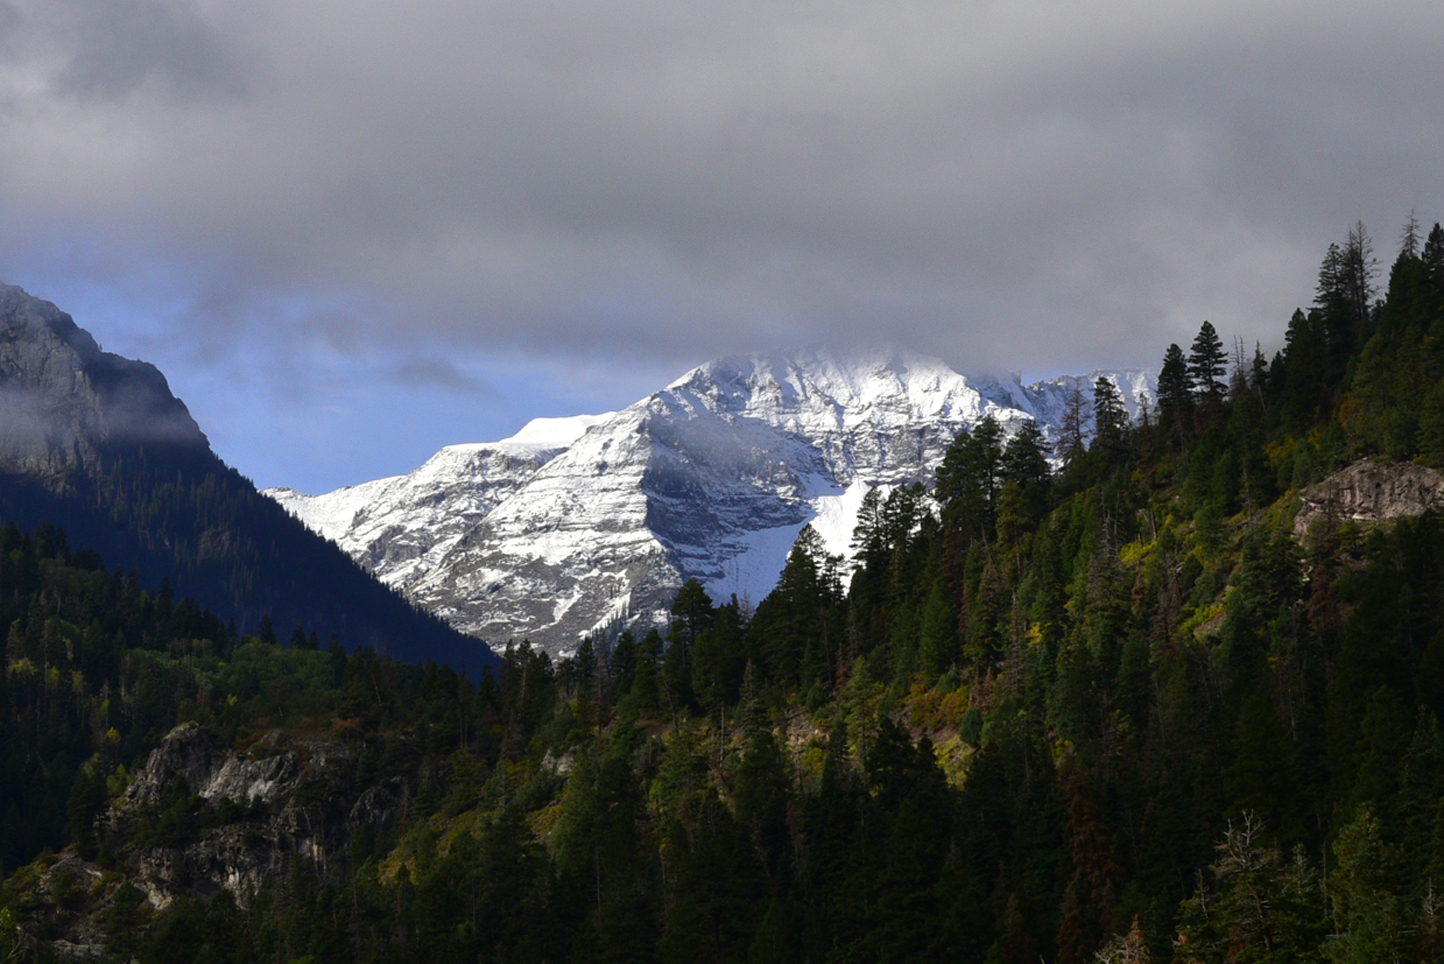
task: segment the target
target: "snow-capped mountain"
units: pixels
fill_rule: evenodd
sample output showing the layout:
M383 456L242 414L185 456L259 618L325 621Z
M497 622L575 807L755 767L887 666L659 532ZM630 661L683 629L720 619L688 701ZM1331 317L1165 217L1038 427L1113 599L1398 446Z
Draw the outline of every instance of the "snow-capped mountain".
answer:
M534 419L516 435L499 442L447 446L410 474L379 479L313 497L283 486L265 491L310 528L334 541L388 584L405 588L434 569L464 535L591 426L612 417L608 414Z
M661 623L677 587L688 578L700 578L716 598L734 593L756 601L771 589L800 527L811 522L834 552L845 552L862 498L870 487L929 482L954 437L991 413L1009 434L1034 418L1052 439L1074 387L1089 397L1100 374L1117 384L1131 415L1155 394L1152 378L1142 371L1097 372L1024 385L1019 375L966 377L934 358L891 348L844 356L820 349L719 359L695 369L664 389L615 414L535 421L503 442L449 446L412 473L312 496L280 488L269 493L315 530L334 540L383 579L464 631L494 643L525 637L555 653L571 649L582 635L626 622Z

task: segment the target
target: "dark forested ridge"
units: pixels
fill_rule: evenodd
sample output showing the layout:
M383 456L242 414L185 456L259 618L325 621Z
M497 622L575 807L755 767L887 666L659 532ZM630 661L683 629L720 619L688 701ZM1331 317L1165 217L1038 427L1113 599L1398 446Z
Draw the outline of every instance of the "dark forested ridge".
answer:
M804 529L775 591L752 610L689 585L677 596L669 634L591 643L563 662L519 645L474 684L445 669L407 667L375 655L235 638L198 609L152 596L55 545L54 533L5 533L0 572L10 630L3 690L5 809L31 835L0 894L0 958L85 948L112 959L252 961L1437 961L1444 957L1444 735L1444 521L1436 510L1378 525L1325 515L1305 534L1294 530L1302 490L1359 459L1444 465L1444 231L1411 226L1385 280L1361 226L1326 254L1314 303L1294 316L1275 358L1234 345L1206 323L1191 344L1163 349L1158 405L1133 424L1107 381L1079 400L1054 473L1034 432L1005 440L989 422L955 442L931 492L906 488L867 499L848 569ZM127 629L73 615L88 594L116 594Z
M99 552L109 564L134 572L153 592L167 579L178 594L193 596L246 631L255 632L264 616L280 626L341 635L348 645L373 645L406 660L429 659L477 666L494 658L483 644L459 633L375 580L335 545L312 532L207 449L153 446L108 447L85 471L71 473L59 484L23 474L0 475L0 519L29 528L44 523L63 527L70 542Z
M132 571L154 593L166 579L178 595L192 596L246 632L256 632L264 615L280 626L340 634L347 644L383 647L402 659L481 663L494 659L488 649L414 606L362 570L338 547L313 533L216 456L192 419L155 367L107 353L63 311L12 286L0 285L0 523L14 522L27 531L41 524L63 527L71 545L99 552L109 565Z

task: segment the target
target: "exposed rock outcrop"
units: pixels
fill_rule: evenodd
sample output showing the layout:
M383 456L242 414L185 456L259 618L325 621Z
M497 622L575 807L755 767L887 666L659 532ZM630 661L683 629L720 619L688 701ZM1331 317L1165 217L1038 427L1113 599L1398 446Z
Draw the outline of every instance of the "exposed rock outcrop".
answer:
M1299 493L1303 504L1294 521L1294 535L1302 538L1315 523L1326 520L1361 522L1378 522L1419 515L1431 508L1444 507L1444 473L1426 467L1405 463L1383 464L1365 460L1354 463Z
M326 866L335 855L346 853L362 826L378 835L388 832L405 810L411 798L409 781L397 775L364 789L356 782L358 749L344 741L325 737L287 740L274 732L242 752L222 745L198 725L186 723L169 733L104 819L104 837L134 870L134 877L154 908L163 908L182 892L210 896L228 889L243 907L271 874L283 872L293 859L306 859ZM168 811L185 810L182 831L168 830Z

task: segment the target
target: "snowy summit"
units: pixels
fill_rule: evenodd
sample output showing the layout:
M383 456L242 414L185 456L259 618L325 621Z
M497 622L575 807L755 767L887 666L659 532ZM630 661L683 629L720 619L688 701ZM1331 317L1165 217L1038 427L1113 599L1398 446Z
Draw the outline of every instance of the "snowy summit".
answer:
M447 446L414 472L313 496L279 488L267 493L392 585L463 630L496 645L525 637L555 653L572 649L582 635L628 624L661 624L676 589L688 578L700 578L715 597L761 598L773 587L795 535L810 522L833 552L846 553L862 498L870 488L930 481L952 439L991 414L1009 435L1032 419L1053 439L1074 387L1088 395L1100 375L1116 383L1131 414L1155 393L1152 378L1141 370L1096 372L1024 385L1019 375L967 377L938 359L888 347L847 355L815 349L723 358L694 369L664 389L614 414L535 420L503 442Z

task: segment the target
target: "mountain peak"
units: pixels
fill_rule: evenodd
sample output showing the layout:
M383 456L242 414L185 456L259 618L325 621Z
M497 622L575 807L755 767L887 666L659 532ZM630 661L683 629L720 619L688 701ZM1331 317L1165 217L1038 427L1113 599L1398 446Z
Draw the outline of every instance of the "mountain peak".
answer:
M247 632L268 615L282 632L296 626L323 634L335 631L350 644L384 647L401 657L458 660L470 652L472 666L490 661L489 653L377 583L348 556L293 519L211 452L205 436L155 366L105 352L68 314L14 286L0 285L0 520L29 528L43 522L62 527L72 547L96 551L110 564L133 573L154 592L167 580L177 597L190 596Z
M63 473L94 461L105 447L114 443L162 444L208 449L208 442L184 404L171 393L166 379L153 365L102 351L94 338L54 304L32 296L16 286L0 284L0 409L0 463L16 471L45 475Z
M847 351L816 345L722 357L696 367L668 386L666 390L682 389L699 383L784 384L799 389L806 387L819 388L844 398L860 398L880 383L893 387L919 380L962 377L940 359L887 343L869 343Z
M733 593L757 601L771 589L800 527L811 522L834 553L846 551L863 495L871 488L930 481L953 438L992 414L1009 435L1032 419L1054 436L1070 392L1083 377L1024 386L1019 375L965 377L939 359L892 345L872 344L845 353L818 346L716 358L616 414L535 421L503 442L447 447L411 474L312 497L274 489L271 495L388 582L464 631L494 642L526 637L555 653L573 648L581 635L628 623L663 624L674 592L687 578L700 578L717 598ZM1132 401L1130 377L1110 372Z
M538 417L531 420L512 436L494 443L484 443L496 448L508 447L515 449L525 448L533 450L562 449L572 444L593 426L601 423L614 416L614 412L593 415L589 414L561 417Z

